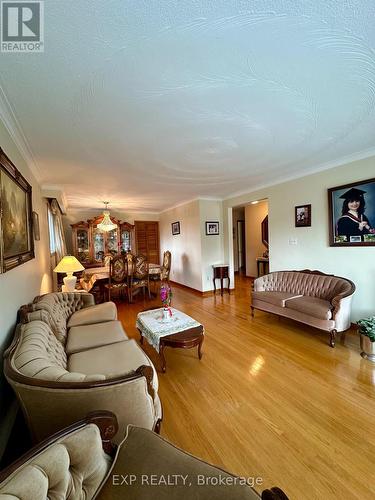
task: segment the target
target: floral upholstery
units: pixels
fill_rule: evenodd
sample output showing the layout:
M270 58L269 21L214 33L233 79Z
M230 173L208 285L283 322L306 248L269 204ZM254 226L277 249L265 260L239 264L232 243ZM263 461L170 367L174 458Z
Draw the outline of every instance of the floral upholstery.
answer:
M169 251L165 251L163 257L163 264L161 268L160 279L163 281L169 281L169 278L171 266L171 252Z

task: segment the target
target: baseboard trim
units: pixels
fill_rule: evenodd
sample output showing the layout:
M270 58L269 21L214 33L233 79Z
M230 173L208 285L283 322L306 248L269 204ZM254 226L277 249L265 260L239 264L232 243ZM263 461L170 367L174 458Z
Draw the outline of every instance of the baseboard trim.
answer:
M174 281L170 280L170 283L174 286L187 290L194 293L195 294L200 296L204 296L205 293L207 293L207 292L203 292L194 288L188 286Z
M170 283L179 288L182 288L202 297L214 296L215 294L214 290L205 291L201 291L183 284L170 280ZM219 287L216 291L216 293L220 292L220 291ZM227 293L227 288L223 290ZM235 290L233 289L231 288L231 290Z

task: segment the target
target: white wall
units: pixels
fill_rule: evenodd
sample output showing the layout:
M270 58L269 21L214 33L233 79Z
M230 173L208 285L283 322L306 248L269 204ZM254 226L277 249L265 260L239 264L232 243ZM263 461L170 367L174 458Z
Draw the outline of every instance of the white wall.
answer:
M205 291L213 290L213 272L212 265L222 263L224 262L224 244L223 221L223 215L222 202L213 200L199 200L199 211L201 234L201 275L202 281L200 290ZM219 222L219 235L206 235L205 226L206 221L215 221Z
M262 256L266 248L262 241L261 223L268 214L268 201L261 201L257 204L251 204L245 207L245 222L246 244L246 276L253 277L257 277L257 267L256 258Z
M160 230L160 245L161 255L165 250L170 250L172 255L172 262L170 279L176 282L198 290L202 290L202 263L201 242L200 219L200 209L199 200L193 201L163 212L160 215L159 232ZM180 227L181 233L178 235L172 235L171 228L171 224L176 221L180 221Z
M328 210L328 188L375 177L375 157L371 157L281 184L229 199L225 201L225 208L233 206L246 204L254 200L268 198L269 206L270 266L272 271L286 269L318 269L324 272L346 277L354 281L357 287L357 291L354 297L352 320L354 321L362 317L375 314L375 247L329 247ZM312 204L312 227L296 228L294 218L294 207L303 204ZM289 238L297 238L298 244L293 246L289 244ZM224 243L229 254L228 237Z
M170 250L172 254L171 280L200 291L206 291L213 290L213 277L212 264L223 263L224 250L222 201L199 199L160 213L160 242L161 254L166 250ZM219 221L219 235L205 235L205 221ZM171 232L171 223L180 221L181 234L173 236Z
M0 144L3 150L16 166L21 173L32 186L32 198L33 210L39 214L40 233L41 241L35 241L35 259L28 262L0 275L0 400L0 458L7 440L13 421L17 407L14 403L13 395L2 374L2 367L3 351L9 344L13 335L17 317L17 312L20 306L31 301L37 295L50 291L52 286L51 280L46 201L41 196L40 188L1 121L0 122Z
M72 252L72 230L70 225L82 221L87 221L88 219L92 219L102 214L104 207L103 208L89 209L85 210L73 209L67 209L67 213L63 217L63 222L68 254ZM111 210L109 206L111 216L115 217L123 222L127 222L133 225L135 220L140 221L144 220L147 221L159 221L159 214L154 212L147 213L145 212L128 212L116 210Z

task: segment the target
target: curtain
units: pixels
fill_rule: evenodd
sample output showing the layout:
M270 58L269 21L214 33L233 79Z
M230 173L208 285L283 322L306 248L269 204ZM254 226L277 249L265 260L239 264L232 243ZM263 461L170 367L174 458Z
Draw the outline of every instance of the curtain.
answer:
M57 202L54 198L50 204L51 211L52 215L53 231L54 239L54 248L56 255L56 262L58 263L65 256L67 252L62 219L61 212Z

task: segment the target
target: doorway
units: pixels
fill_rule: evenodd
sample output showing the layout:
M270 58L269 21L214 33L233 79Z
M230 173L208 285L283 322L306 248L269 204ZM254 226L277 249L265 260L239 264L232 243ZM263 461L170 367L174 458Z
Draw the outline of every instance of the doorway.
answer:
M238 255L237 259L238 265L238 272L241 274L246 274L246 251L245 228L245 220L237 220L237 249Z

